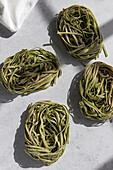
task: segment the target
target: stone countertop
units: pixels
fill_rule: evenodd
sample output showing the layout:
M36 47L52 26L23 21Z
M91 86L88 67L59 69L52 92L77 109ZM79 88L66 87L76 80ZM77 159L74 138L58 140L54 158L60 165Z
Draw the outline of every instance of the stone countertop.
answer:
M12 33L0 24L0 63L3 63L6 58L25 48L30 49L36 47L41 47L52 52L57 56L60 63L63 74L57 81L56 85L45 90L31 94L27 96L16 95L12 95L9 93L0 85L0 170L19 170L23 169L36 170L38 167L42 170L63 170L61 169L70 170L113 170L113 123L108 121L101 125L94 125L94 122L86 119L81 115L78 103L80 98L79 94L78 85L80 79L84 68L80 63L73 58L69 56L64 48L60 39L56 33L55 22L55 17L61 10L74 4L83 5L91 9L96 18L103 35L105 45L109 56L106 59L102 51L98 60L98 61L102 61L113 66L113 61L112 57L113 53L113 9L113 0L86 0L88 1L80 0L62 0L58 1L54 0L39 0L37 4L25 21L20 29L16 33ZM45 166L39 161L35 161L24 152L25 147L24 144L24 125L27 113L26 110L29 104L42 100L46 100L46 99L66 105L69 109L73 116L70 115L70 134L69 143L67 146L63 155L57 162L50 166Z

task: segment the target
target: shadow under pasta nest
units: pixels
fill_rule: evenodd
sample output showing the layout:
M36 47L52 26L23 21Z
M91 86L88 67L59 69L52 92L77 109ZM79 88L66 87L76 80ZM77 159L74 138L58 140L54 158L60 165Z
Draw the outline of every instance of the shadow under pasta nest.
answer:
M97 121L88 119L89 118L84 117L80 110L79 103L80 99L79 88L79 82L81 79L84 72L84 70L75 75L71 83L71 85L69 89L67 99L67 103L69 107L69 112L72 117L72 118L74 122L74 123L83 125L88 127L92 127L97 126L97 127L103 124L101 121Z
M26 154L24 150L25 150L24 134L24 130L25 122L27 118L27 113L28 109L25 110L27 111L24 111L21 117L20 125L16 132L14 144L13 143L14 151L14 158L15 162L17 162L18 163L20 167L25 168L39 168L43 166L48 166L46 165L41 161L37 160L35 160L32 158L27 154Z

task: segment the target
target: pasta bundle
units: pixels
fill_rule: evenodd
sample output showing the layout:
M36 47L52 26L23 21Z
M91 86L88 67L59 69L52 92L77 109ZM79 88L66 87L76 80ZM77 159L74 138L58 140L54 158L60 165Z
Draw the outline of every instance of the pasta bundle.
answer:
M52 101L40 101L32 105L33 104L30 105L28 111L28 115L25 124L25 137L26 153L30 155L33 159L41 160L49 165L55 162L60 158L64 151L69 139L69 118L68 111L66 107L66 106L51 102Z
M103 48L106 57L107 55L107 53L103 43L103 38L96 20L91 10L83 6L78 5L74 5L62 10L59 14L57 18L57 32L61 38L63 42L66 47L69 54L79 60L84 60L88 61L96 58L99 57L99 54Z
M57 59L52 53L41 48L35 48L37 49L32 49L30 50L24 49L21 51L12 56L7 58L5 61L1 70L1 82L6 89L11 93L24 94L24 95L41 90L43 90L51 86L56 83L56 78L60 76L61 76L62 72L60 68L60 67L59 63Z
M83 114L85 116L90 119L103 121L103 122L107 120L107 119L111 119L113 115L113 67L110 66L102 62L95 62L86 67L86 69L81 80L80 81L80 89L81 101L79 102L81 110L81 111Z

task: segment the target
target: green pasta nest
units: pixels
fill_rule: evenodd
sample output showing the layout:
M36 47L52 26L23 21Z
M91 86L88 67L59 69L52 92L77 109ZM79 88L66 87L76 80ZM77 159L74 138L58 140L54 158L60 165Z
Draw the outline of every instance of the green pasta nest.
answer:
M87 7L76 5L74 5L62 10L59 14L57 18L57 32L63 41L63 42L66 47L69 54L77 59L89 61L89 60L96 59L101 51L103 49L105 53L105 56L107 56L107 53L104 46L103 41L102 35L100 31L96 20L93 14L90 9L86 8Z
M61 76L62 71L61 71L59 63L57 59L52 53L41 48L35 48L37 49L32 49L30 50L24 49L12 56L7 58L5 61L1 70L1 82L6 89L11 93L24 94L24 95L41 90L43 90L51 86L56 83L56 78L60 76Z
M54 163L55 162L60 158L64 151L69 139L69 116L68 111L66 106L51 102L52 101L41 101L34 104L35 105L30 104L28 111L28 115L25 124L25 137L26 153L30 155L33 159L41 160L49 165Z
M79 102L81 110L81 111L83 114L85 116L90 119L103 121L103 122L107 120L107 119L111 119L113 115L113 67L110 66L102 62L97 62L93 63L88 66L87 67L80 82L80 89L81 101Z

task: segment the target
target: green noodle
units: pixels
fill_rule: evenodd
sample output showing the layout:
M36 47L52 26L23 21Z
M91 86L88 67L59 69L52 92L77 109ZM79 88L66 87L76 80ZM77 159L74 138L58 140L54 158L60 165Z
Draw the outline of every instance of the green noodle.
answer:
M45 163L49 165L52 164L58 160L62 155L65 149L66 145L69 141L69 116L68 111L66 106L51 102L52 101L40 101L32 105L33 104L30 105L28 111L28 115L25 124L25 137L26 153L30 155L33 159L41 160Z
M4 87L11 93L24 94L24 95L41 90L43 90L51 86L56 83L56 78L60 76L61 76L62 71L61 71L59 63L57 59L52 53L41 48L35 48L37 49L32 49L30 50L24 49L21 51L12 56L7 58L5 61L1 70L1 82Z
M61 38L63 42L66 47L69 54L77 59L81 60L85 60L87 61L98 58L100 53L103 48L105 55L106 57L107 55L107 53L103 43L103 40L102 35L99 29L99 27L95 18L93 14L90 9L86 8L87 7L76 5L74 5L62 10L59 14L57 18L57 32Z
M102 62L95 62L86 67L86 69L80 82L80 91L81 101L79 102L81 110L81 111L83 114L85 116L90 119L103 121L103 122L107 120L107 119L111 119L113 115L113 67L110 66Z

